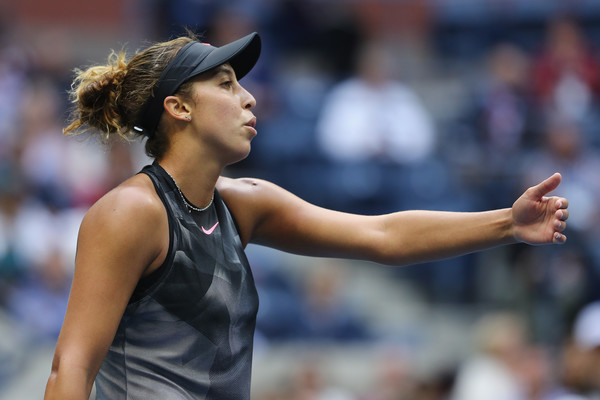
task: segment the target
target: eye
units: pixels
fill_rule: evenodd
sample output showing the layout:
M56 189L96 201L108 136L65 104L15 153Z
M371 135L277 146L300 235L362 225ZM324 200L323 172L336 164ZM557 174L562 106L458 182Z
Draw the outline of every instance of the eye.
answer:
M228 80L223 82L219 85L225 88L229 88L232 87L233 83L232 81Z

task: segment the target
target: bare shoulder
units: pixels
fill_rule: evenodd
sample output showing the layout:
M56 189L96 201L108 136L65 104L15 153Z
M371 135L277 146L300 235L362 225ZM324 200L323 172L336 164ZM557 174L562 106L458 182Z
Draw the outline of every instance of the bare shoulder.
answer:
M254 212L266 211L290 201L299 201L300 199L291 193L279 186L266 180L255 178L232 178L220 177L217 183L217 188L224 199L230 208L240 205L246 208L251 207Z
M164 215L165 211L161 201L154 188L153 184L147 176L142 174L138 174L130 178L107 193L93 205L87 213L86 218L92 219L96 218L109 219L113 217L117 217L124 220L134 220L143 223L147 220L152 220L156 218L160 218Z
M79 238L79 244L80 250L84 251L98 243L102 243L102 250L96 250L114 254L121 253L125 259L135 252L135 257L140 257L139 264L151 269L160 264L160 258L165 255L168 248L168 221L166 211L149 178L143 174L138 174L127 180L107 193L90 208L82 221Z
M217 184L217 188L222 195L226 195L233 192L239 195L247 194L249 195L257 193L257 190L261 190L268 186L273 185L265 180L254 178L231 178L222 176L218 180Z
M220 177L217 183L217 188L223 199L234 216L238 225L242 237L242 241L246 244L250 241L256 228L276 205L281 202L281 199L292 195L278 186L270 182L261 179L253 178L234 178Z

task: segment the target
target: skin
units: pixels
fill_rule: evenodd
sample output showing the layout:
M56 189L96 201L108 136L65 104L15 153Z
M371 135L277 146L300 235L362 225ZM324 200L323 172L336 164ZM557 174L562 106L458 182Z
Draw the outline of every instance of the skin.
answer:
M231 67L225 65L195 80L193 99L170 96L165 99L163 121L171 137L169 148L159 162L174 178L187 198L199 207L207 206L216 187L236 218L244 245L252 242L299 254L362 259L397 266L450 257L495 246L520 242L533 244L562 243L567 239L563 234L568 216L567 199L546 196L560 184L561 176L556 174L528 190L509 208L484 212L464 213L426 211L407 211L378 216L360 216L329 210L312 205L271 183L256 179L231 179L220 176L224 168L247 157L255 134L253 109L256 100L238 82ZM98 371L111 343L128 301L139 279L157 269L165 259L169 243L168 225L166 212L149 178L142 173L132 177L108 193L89 209L81 225L78 241L73 283L65 319L58 341L44 399L87 399Z

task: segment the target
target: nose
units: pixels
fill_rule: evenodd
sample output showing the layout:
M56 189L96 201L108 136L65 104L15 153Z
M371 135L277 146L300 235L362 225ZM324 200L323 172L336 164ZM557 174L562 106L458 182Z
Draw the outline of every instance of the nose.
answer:
M242 89L242 95L243 107L246 109L251 109L255 107L256 105L256 100L250 92L248 91L243 87L241 87Z

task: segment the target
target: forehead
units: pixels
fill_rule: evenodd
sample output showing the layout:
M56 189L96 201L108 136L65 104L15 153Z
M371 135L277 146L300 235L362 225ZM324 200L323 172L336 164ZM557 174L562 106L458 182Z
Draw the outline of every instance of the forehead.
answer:
M194 78L194 80L208 80L223 74L228 75L235 76L235 73L232 67L227 63L225 63L201 74Z

